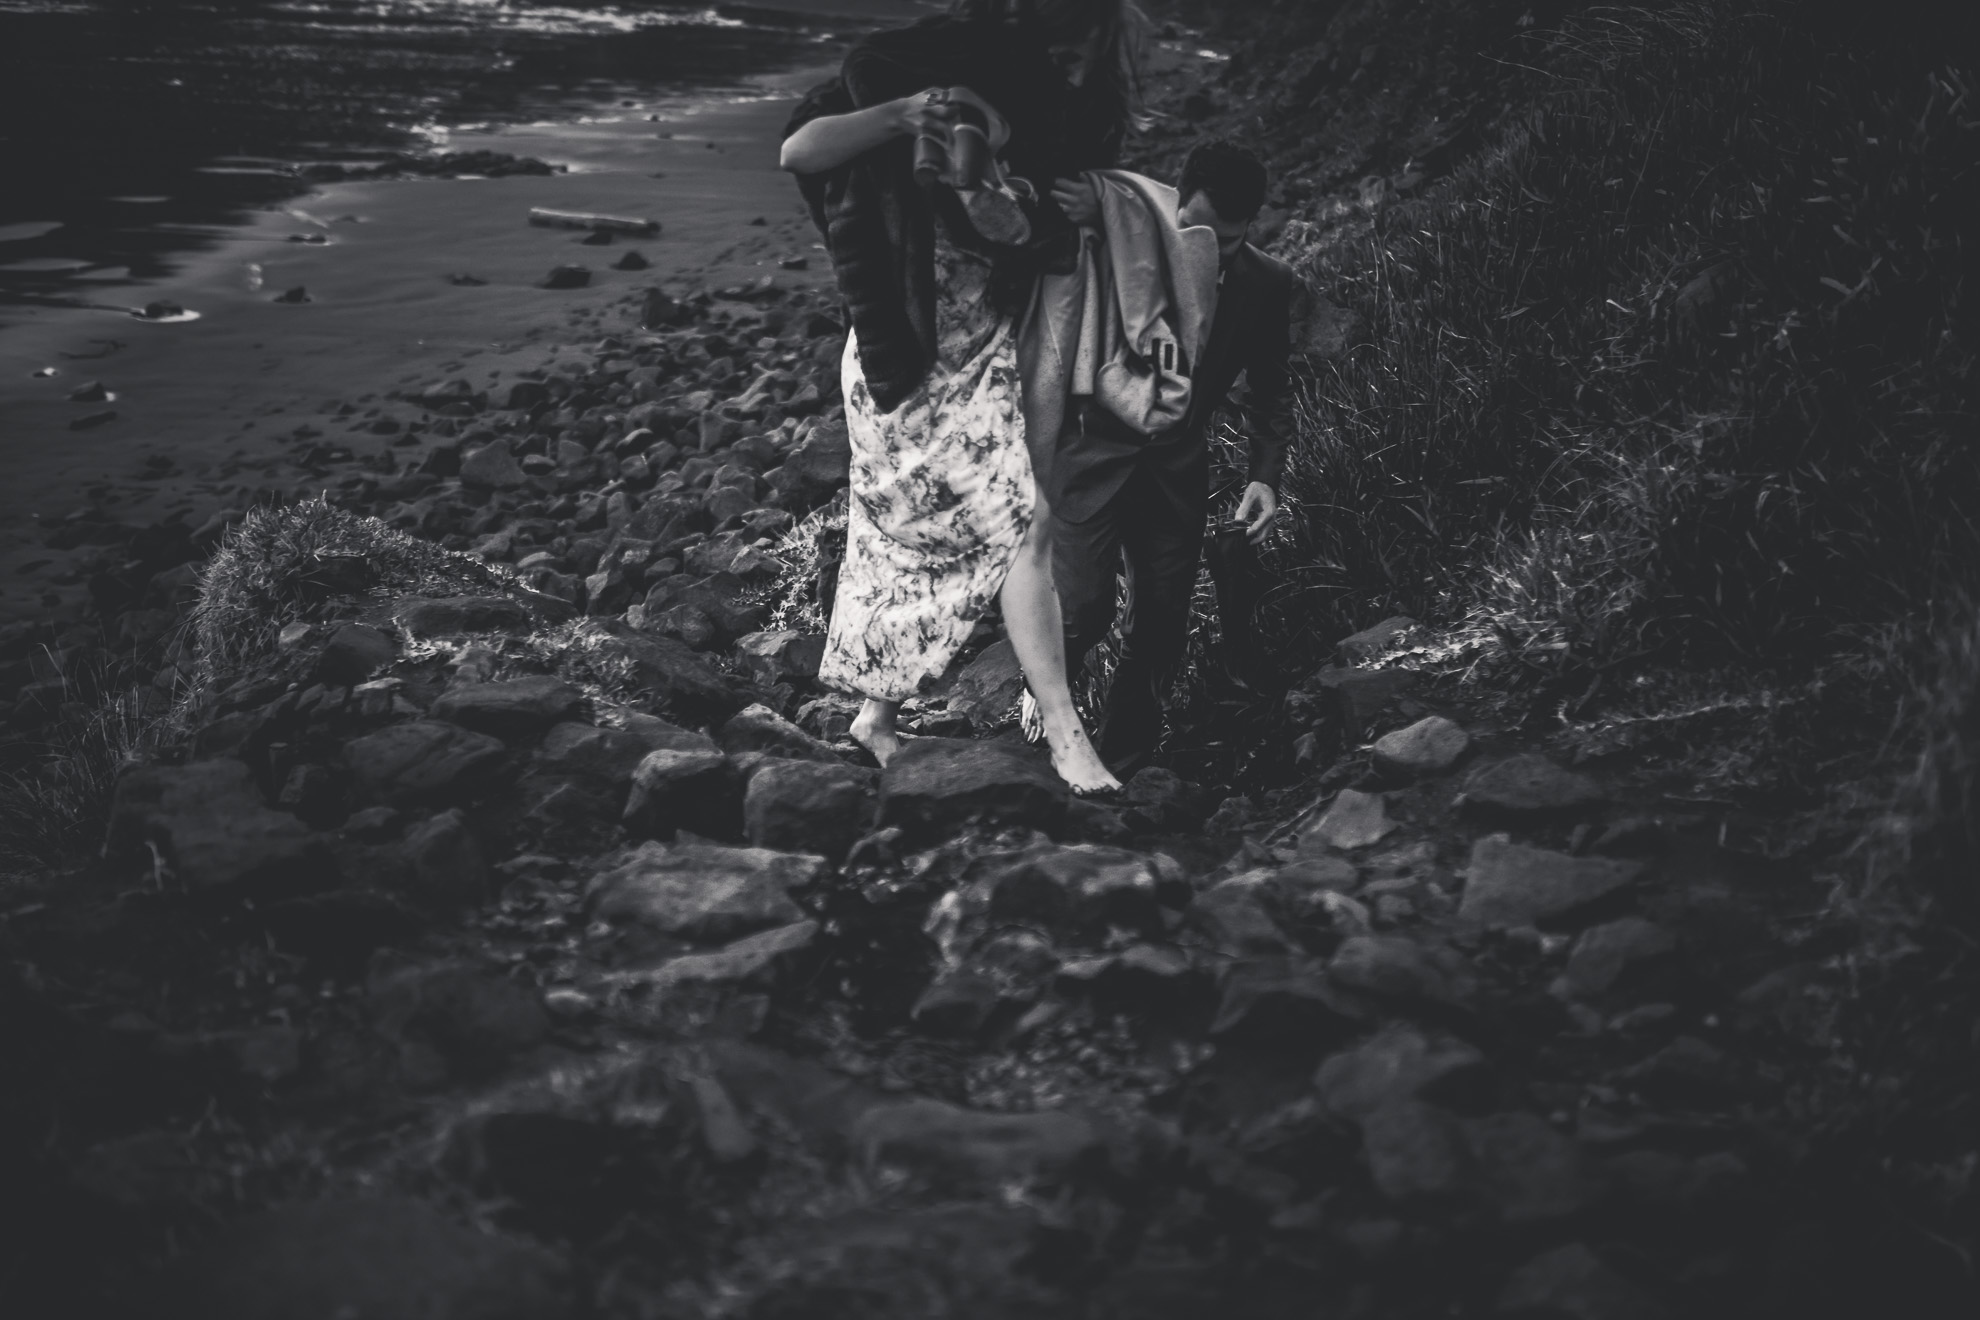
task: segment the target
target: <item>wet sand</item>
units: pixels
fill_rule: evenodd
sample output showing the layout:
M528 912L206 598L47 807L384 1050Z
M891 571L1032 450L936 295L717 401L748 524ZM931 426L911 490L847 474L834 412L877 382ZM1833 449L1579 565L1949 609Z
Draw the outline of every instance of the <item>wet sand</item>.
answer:
M309 475L293 461L311 444L343 445L358 455L405 447L405 436L372 434L369 412L394 391L459 377L486 389L633 327L644 290L659 286L677 295L772 276L787 287L825 282L830 271L789 178L774 164L779 131L796 96L822 69L770 75L731 99L701 97L605 105L579 120L453 134L448 150L494 150L568 165L568 174L483 179L411 179L337 183L267 210L170 278L142 290L106 290L105 304L168 298L202 314L189 324L146 324L118 309L22 308L0 335L0 435L5 437L9 479L0 488L0 620L71 615L85 598L75 552L45 547L47 526L90 507L126 525L183 517L191 526L271 492L292 497L307 492ZM532 206L658 219L661 234L590 247L577 232L529 226ZM589 267L591 286L569 291L538 287L554 265ZM117 396L109 403L69 402L70 391L98 379ZM630 273L611 268L626 251L639 250L652 268ZM72 420L114 409L115 419L72 431ZM305 305L273 301L295 285L308 289ZM327 235L325 246L289 241L290 235ZM782 270L789 257L808 257L808 271ZM465 274L486 282L459 286L448 277Z

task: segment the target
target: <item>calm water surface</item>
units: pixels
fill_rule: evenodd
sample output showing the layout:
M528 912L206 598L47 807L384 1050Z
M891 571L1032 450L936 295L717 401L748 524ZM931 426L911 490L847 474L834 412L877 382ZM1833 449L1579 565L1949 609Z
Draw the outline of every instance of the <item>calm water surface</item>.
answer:
M0 0L0 304L74 302L168 274L174 255L206 242L245 210L298 190L283 167L445 142L449 126L576 114L609 100L732 87L752 74L830 56L840 38L941 7L915 0L787 0L762 7L661 1L606 4L479 0Z

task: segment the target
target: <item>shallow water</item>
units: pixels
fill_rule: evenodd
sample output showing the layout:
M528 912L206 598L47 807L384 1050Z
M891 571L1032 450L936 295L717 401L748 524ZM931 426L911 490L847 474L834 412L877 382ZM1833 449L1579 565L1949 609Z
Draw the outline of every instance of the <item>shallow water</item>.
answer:
M936 7L913 0L786 0L770 6L710 5L683 0L591 4L500 0L265 0L144 3L127 0L0 0L0 306L98 301L107 289L143 283L169 273L175 256L206 244L248 210L300 190L284 167L426 144L443 145L460 126L573 116L602 103L736 86L749 76L818 57L822 46L865 27L901 21Z

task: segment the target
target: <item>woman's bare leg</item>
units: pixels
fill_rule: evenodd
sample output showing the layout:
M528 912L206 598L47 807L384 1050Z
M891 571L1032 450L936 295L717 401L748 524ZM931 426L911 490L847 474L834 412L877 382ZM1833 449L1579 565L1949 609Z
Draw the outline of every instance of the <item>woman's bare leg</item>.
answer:
M883 768L901 746L896 727L896 721L901 702L868 697L849 729L850 736L870 751Z
M1076 793L1087 794L1120 788L1120 782L1109 772L1093 747L1072 700L1066 672L1062 615L1051 569L1049 508L1043 488L1036 489L1033 521L1001 591L1001 606L1005 625L1041 719L1054 768Z

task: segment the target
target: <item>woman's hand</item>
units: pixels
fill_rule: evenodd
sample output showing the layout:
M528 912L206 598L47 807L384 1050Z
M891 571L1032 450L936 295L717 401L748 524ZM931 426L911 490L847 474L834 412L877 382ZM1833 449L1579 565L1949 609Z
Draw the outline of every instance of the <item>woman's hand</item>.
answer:
M1101 211L1097 192L1092 184L1083 177L1056 179L1051 190L1051 197L1068 219L1076 225L1096 228L1101 222Z
M911 96L902 98L890 104L896 108L899 134L912 138L929 135L948 143L950 130L958 115L958 108L950 99L946 88L931 87Z
M946 142L956 111L943 88L930 88L919 93L846 114L814 118L785 139L780 152L779 166L790 173L813 174L830 171L899 136L914 137L929 131Z

